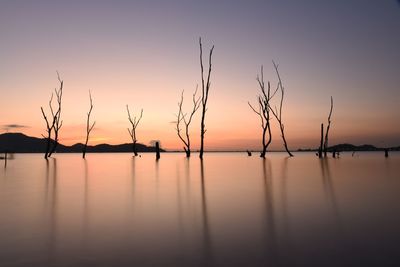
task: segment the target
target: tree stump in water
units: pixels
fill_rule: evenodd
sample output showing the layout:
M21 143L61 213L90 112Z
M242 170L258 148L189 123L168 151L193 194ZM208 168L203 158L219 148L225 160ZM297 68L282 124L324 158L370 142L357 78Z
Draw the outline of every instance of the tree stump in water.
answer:
M160 158L160 153L159 142L157 142L155 143L156 153L156 160L159 160Z

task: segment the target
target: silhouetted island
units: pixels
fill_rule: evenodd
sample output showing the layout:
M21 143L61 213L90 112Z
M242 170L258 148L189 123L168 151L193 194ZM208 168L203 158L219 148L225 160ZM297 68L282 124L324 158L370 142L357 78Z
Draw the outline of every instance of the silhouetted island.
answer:
M0 151L7 151L15 153L44 153L46 149L46 138L40 138L32 137L19 133L5 133L0 135ZM93 146L87 146L87 152L96 152L100 153L113 152L132 152L132 143L128 143L124 144L113 145L107 144L101 144ZM60 144L57 147L57 153L78 153L82 152L84 144L78 143L71 146L67 146ZM155 147L143 145L144 144L136 144L136 148L138 152L155 152ZM160 151L165 152L164 150L160 149Z
M359 145L359 146L351 144L343 143L345 144L340 144L332 146L327 149L330 152L336 151L338 152L365 151L383 151L387 149L391 151L400 151L400 146L395 147L385 148L376 147L372 145L368 144ZM316 151L319 149L315 148L313 149L309 148L307 149L300 149L297 151Z

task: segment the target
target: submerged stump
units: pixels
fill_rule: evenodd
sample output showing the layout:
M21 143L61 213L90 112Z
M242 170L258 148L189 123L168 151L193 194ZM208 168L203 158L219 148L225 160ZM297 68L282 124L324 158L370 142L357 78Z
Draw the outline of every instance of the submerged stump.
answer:
M156 160L159 160L160 158L160 151L159 142L157 142L155 143L156 155Z

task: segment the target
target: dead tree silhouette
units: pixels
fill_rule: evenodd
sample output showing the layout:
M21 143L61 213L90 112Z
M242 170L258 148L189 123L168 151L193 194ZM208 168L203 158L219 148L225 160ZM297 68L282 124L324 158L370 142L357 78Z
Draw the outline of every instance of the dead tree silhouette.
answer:
M261 66L261 74L260 72L261 78L257 75L256 79L259 85L261 92L258 96L258 109L252 106L250 102L247 103L253 111L260 117L262 130L262 150L259 157L265 158L266 151L271 142L272 138L270 120L270 107L269 103L272 98L276 93L279 88L278 86L271 95L271 89L270 82L267 83L267 89L266 91L265 86L263 72L263 66ZM268 140L266 140L266 137L268 131Z
M333 98L331 95L331 100L330 111L328 117L328 123L325 135L325 138L324 135L324 125L322 122L321 127L321 131L320 144L317 155L318 155L319 158L326 157L327 157L328 143L329 133L331 121L331 117L333 109Z
M272 113L276 119L278 121L281 133L281 135L284 145L286 152L290 155L288 156L293 157L293 155L288 148L288 147L284 132L284 125L282 121L282 110L284 95L284 89L280 75L278 70L278 66L273 60L273 64L278 78L278 88L280 88L281 96L279 110L275 106L275 111L271 107L270 109Z
M160 158L160 146L158 141L156 141L155 143L156 157L157 162Z
M328 118L328 124L326 130L324 144L324 157L327 157L328 143L329 132L331 123L331 117L333 109L333 98L331 95L331 103L330 110Z
M89 138L90 133L94 127L95 125L95 120L91 125L90 122L90 118L93 107L93 103L91 93L89 90L90 106L90 108L88 113L87 114L86 131L86 138L82 153L83 160L85 157L87 149L87 145Z
M203 159L204 145L204 134L206 133L205 124L205 116L207 109L207 105L208 97L210 86L210 78L212 63L212 55L214 48L214 44L210 50L209 55L209 63L207 79L205 84L204 73L203 61L202 50L202 45L201 38L199 38L200 56L201 77L202 91L201 101L202 107L201 128L200 136L201 138L199 157L201 159Z
M54 143L52 148L49 153L48 157L52 157L50 156L55 152L57 147L59 143L58 141L59 139L59 130L61 129L63 122L61 119L62 96L63 92L63 82L60 77L58 72L57 71L58 80L60 84L59 90L55 89L56 98L57 98L58 109L57 111L58 115L56 117L55 115L54 132Z
M58 106L56 111L54 111L53 104L53 99L54 93L52 93L48 104L50 110L51 118L47 117L42 106L41 109L42 115L46 123L46 128L47 136L42 135L46 140L46 148L44 156L45 160L52 155L55 151L58 144L58 134L61 127L62 127L61 112L62 93L63 89L63 82L60 78L58 71L57 73L58 79L60 83L59 89L55 89L55 93L57 98L57 102ZM52 141L52 132L55 131L55 135L53 147L51 149Z
M322 158L323 146L324 140L323 142L324 138L324 126L322 122L321 125L321 133L320 144L319 149L317 154L319 158Z
M186 154L186 157L189 158L191 154L191 147L189 130L190 124L192 120L194 115L199 108L200 106L200 97L196 97L198 87L196 87L196 89L194 93L193 94L192 99L193 107L188 117L187 114L183 112L182 108L184 99L184 91L182 91L181 95L181 99L178 103L178 112L177 116L176 127L177 135L184 145L184 150ZM183 122L185 130L185 135L183 138L181 131L182 131L181 126L181 122Z
M143 109L141 109L141 112L139 117L137 120L136 115L132 120L129 109L128 105L126 105L126 107L128 115L128 119L131 124L132 129L128 129L129 134L132 140L132 147L134 155L134 156L138 156L138 154L136 148L137 139L136 136L136 129L142 117L143 113Z

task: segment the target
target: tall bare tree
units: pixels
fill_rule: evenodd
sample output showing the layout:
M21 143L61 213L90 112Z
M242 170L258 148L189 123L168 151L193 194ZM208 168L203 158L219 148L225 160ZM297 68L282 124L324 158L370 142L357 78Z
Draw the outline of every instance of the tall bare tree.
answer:
M200 150L199 155L200 159L203 159L204 145L204 134L206 133L205 124L205 116L207 109L207 105L208 97L210 86L210 78L212 66L212 55L214 48L214 44L210 50L209 55L209 62L208 73L205 81L203 62L202 47L201 37L200 39L199 37L200 57L201 76L202 92L201 101L202 109L201 126L200 139L201 137L200 144Z
M47 136L42 135L46 140L46 148L44 156L45 160L46 159L51 156L54 152L58 144L58 133L61 127L62 127L61 112L62 93L63 89L63 82L60 77L57 71L58 79L60 83L59 89L55 89L55 93L57 98L57 103L58 105L56 111L53 107L53 98L54 94L52 93L51 97L48 104L50 110L51 118L47 117L43 107L41 107L41 111L44 119L46 123L46 128ZM55 137L53 142L52 138L52 134L53 130L55 133Z
M177 116L176 127L177 134L180 139L183 143L185 147L183 147L187 157L189 158L191 154L191 148L189 129L190 124L194 115L199 108L201 103L200 102L200 97L196 97L197 91L197 86L196 89L192 97L192 101L193 107L188 117L187 114L183 112L182 108L184 99L184 91L182 91L181 95L181 99L178 103L178 108L179 108ZM183 122L185 130L185 135L183 138L181 131L182 131L181 126L181 122Z
M269 81L267 84L267 90L265 87L263 72L263 66L261 66L261 78L257 74L257 81L259 85L261 92L258 97L258 108L253 107L249 101L248 104L253 111L260 117L262 130L262 150L259 157L265 158L266 151L271 142L272 138L270 120L270 101L277 91L278 89L277 87L274 92L271 93L271 87ZM267 138L267 132L268 134L268 141Z
M91 125L90 122L90 118L93 107L93 103L91 93L89 90L90 106L90 108L88 113L87 114L86 131L86 138L82 153L83 153L82 156L85 160L85 157L87 148L87 144L89 139L90 132L91 132L95 125L95 120Z
M63 88L63 79L62 81L59 74L57 71L58 80L60 84L59 89L55 89L55 93L57 101L58 109L56 113L54 125L54 142L52 147L49 153L49 157L55 152L57 147L59 143L59 130L61 129L63 122L61 119L62 102Z
M274 68L276 72L278 79L278 88L280 88L281 96L279 108L279 111L276 106L274 111L274 109L272 108L270 109L273 115L276 119L278 121L281 133L281 135L284 145L286 152L290 155L288 156L293 157L293 155L288 148L288 147L284 132L284 125L282 121L282 110L284 95L285 90L284 89L280 75L278 69L278 65L273 61Z
M324 157L327 157L328 143L329 132L331 123L331 117L333 109L333 98L331 95L331 103L330 110L328 118L328 124L326 130L324 144Z
M143 109L141 109L140 117L137 119L136 115L132 120L129 109L128 105L126 105L126 107L128 115L128 119L131 124L132 129L128 128L128 130L129 134L132 140L132 146L133 152L135 156L139 156L138 155L136 148L137 139L136 136L136 129L142 117L143 113Z

